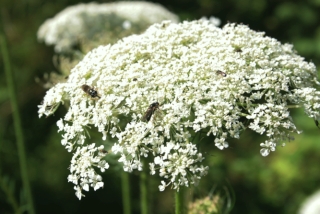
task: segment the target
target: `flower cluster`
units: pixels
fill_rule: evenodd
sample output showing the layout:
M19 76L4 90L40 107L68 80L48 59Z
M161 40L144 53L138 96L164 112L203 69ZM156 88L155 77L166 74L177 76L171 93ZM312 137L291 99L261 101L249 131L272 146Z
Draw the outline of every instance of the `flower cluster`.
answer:
M104 186L104 184L100 175L96 173L92 166L99 167L101 172L103 172L109 168L109 164L104 160L100 160L106 155L106 151L104 150L104 146L95 147L95 143L87 146L81 147L83 148L78 147L72 158L71 163L70 170L71 174L68 177L68 181L74 183L75 185L74 189L76 190L76 195L80 200L83 195L81 190L89 191L89 186L96 190ZM94 155L97 153L96 157Z
M85 140L85 126L96 127L105 141L107 135L118 140L112 147L113 153L121 154L119 161L124 164L124 171L142 170L141 158L153 156L153 162L149 163L151 174L158 174L164 179L159 187L161 191L170 184L174 189L194 183L207 173L208 168L199 164L204 159L197 148L196 135L213 136L215 145L220 149L228 148L227 138L238 138L243 130L250 129L266 137L266 141L262 143L261 155L265 156L275 149L280 142L292 140L292 133L299 133L290 115L290 107L304 107L308 116L316 120L320 120L320 93L315 66L296 54L291 45L283 44L258 32L251 30L245 25L228 24L221 28L215 26L216 20L200 20L176 24L167 21L151 26L144 34L127 37L113 45L101 46L91 51L72 71L66 83L58 84L48 91L39 110L39 115L49 115L53 113L57 105L68 100L71 104L64 118L59 121L59 130L63 132L63 143L70 151L76 147L83 147ZM85 84L91 86L98 93L100 98L94 98L80 88ZM145 114L149 114L150 118L145 121ZM161 105L153 108L156 101Z
M45 42L48 45L54 45L56 53L69 53L75 46L80 45L84 52L98 46L98 45L112 43L125 36L142 32L153 23L158 23L164 20L172 20L174 23L179 21L178 17L160 5L154 3L138 1L137 2L121 1L123 2L106 3L100 4L96 3L80 4L66 8L54 17L45 21L38 30L38 39Z
M188 214L217 214L221 209L221 205L220 205L222 200L220 196L216 195L212 197L209 197L209 196L199 199L198 199L193 202L189 204L188 210ZM220 207L220 210L219 209Z

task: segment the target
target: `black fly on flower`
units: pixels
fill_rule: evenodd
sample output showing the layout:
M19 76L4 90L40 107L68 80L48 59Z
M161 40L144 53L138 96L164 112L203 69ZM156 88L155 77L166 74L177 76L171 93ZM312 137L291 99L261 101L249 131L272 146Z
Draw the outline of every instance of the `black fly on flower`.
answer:
M225 77L228 75L226 73L220 70L216 70L216 74L218 75L222 75L221 76Z
M85 84L81 86L82 90L92 98L101 98L98 94L98 92L93 88Z
M148 121L146 122L150 121L150 120L152 116L159 107L160 106L159 102L154 102L151 104L150 105L142 118L142 121Z

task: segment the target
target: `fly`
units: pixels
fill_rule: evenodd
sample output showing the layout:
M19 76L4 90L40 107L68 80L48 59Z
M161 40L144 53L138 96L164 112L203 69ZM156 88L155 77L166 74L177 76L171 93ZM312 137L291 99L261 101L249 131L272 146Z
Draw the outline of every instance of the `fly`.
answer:
M218 75L222 75L221 76L225 77L228 75L226 73L220 70L216 70L216 74Z
M85 84L81 86L82 90L92 98L101 98L98 94L98 92L93 88Z
M148 121L146 122L150 121L151 118L154 113L157 109L159 109L160 104L158 103L160 102L155 102L151 104L150 105L142 118L142 121Z

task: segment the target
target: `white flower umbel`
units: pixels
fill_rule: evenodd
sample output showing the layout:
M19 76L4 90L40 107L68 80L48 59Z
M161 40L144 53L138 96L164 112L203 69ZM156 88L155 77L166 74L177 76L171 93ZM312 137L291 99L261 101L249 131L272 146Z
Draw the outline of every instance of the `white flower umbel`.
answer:
M103 172L110 167L107 162L101 159L107 154L103 151L104 146L96 147L95 148L95 143L88 146L83 146L82 148L78 147L76 151L73 155L71 162L70 170L71 174L68 177L68 181L74 183L75 185L74 189L76 190L76 195L80 200L83 195L81 190L89 191L89 186L96 190L104 186L104 184L102 181L102 177L98 174L96 172L93 168L93 166L100 168L100 171Z
M262 145L261 154L265 156L275 149L278 144L292 139L292 133L299 133L290 116L290 108L304 107L307 115L316 120L320 120L320 95L315 66L296 54L291 45L283 44L259 32L255 32L244 25L228 24L221 28L215 27L216 20L201 20L176 24L168 22L153 25L144 34L127 37L113 45L101 46L91 51L72 71L67 82L58 84L47 92L39 111L39 115L51 115L58 104L69 100L70 106L65 117L58 122L59 129L63 134L62 144L70 150L83 147L86 139L84 128L88 126L95 127L102 135L103 140L109 135L117 140L112 149L113 153L120 154L120 160L124 165L124 170L130 172L135 169L142 170L141 158L150 157L153 161L149 163L151 174L157 174L163 177L159 189L163 190L169 185L175 189L195 183L207 172L207 167L200 165L203 158L196 145L200 134L214 137L214 143L220 150L228 147L227 138L239 138L241 132L247 128L265 136L266 140ZM81 87L85 83L96 90L99 98L84 92Z
M88 48L96 47L102 44L107 44L116 41L124 36L142 32L153 23L158 23L164 20L171 20L174 22L178 22L179 20L177 16L158 4L147 2L138 1L134 2L126 1L121 2L107 3L100 4L96 3L80 4L68 7L59 13L53 18L49 19L42 24L38 31L38 40L43 41L48 45L54 45L55 49L55 52L60 53L68 52L77 45L84 46L89 46Z

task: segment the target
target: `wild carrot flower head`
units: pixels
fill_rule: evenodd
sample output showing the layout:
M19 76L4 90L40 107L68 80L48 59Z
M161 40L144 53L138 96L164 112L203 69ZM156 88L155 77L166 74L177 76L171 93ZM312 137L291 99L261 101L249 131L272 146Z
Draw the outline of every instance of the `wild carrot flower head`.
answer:
M54 45L56 53L68 53L76 46L81 46L81 47L85 53L88 48L90 50L98 45L112 43L125 36L142 32L153 23L158 23L164 20L171 20L174 22L178 22L178 17L160 5L154 3L139 1L135 2L125 1L120 2L106 3L100 4L96 3L80 4L66 8L54 17L45 21L38 30L38 39L45 42L48 45Z
M266 36L261 32L255 32L244 25L228 24L221 28L215 26L216 20L200 20L175 24L168 21L153 25L144 34L127 37L113 45L101 46L93 50L72 70L67 82L56 85L48 91L43 103L39 108L39 116L52 114L60 103L69 102L68 113L58 121L59 130L63 133L62 144L70 151L76 151L74 161L81 160L81 148L88 144L84 129L88 126L93 127L100 133L104 141L108 135L116 139L111 152L121 155L119 161L123 163L124 170L130 172L135 169L142 170L141 158L152 156L153 161L149 163L151 174L157 174L163 178L158 189L163 190L170 184L174 189L196 183L205 174L209 168L200 164L204 157L198 150L194 138L199 133L214 137L214 144L221 150L228 147L228 138L239 138L243 130L250 129L266 137L266 141L261 143L261 154L265 156L275 149L278 144L292 139L292 133L299 133L290 115L290 108L299 106L304 108L307 115L316 120L320 120L320 94L315 65L307 62L295 53L291 45L281 43L276 40ZM84 179L83 175L75 174L72 180L81 189L85 189L89 183L96 187L92 178L77 183L75 179ZM93 98L80 87L85 84L96 90L100 98ZM87 165L83 169L96 176L89 168L97 163L93 161L84 161ZM149 120L145 120L145 114L151 114ZM153 104L158 102L159 106Z

